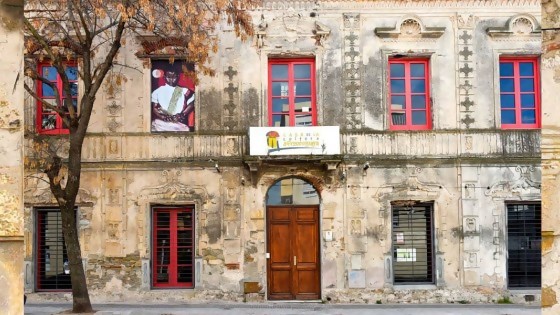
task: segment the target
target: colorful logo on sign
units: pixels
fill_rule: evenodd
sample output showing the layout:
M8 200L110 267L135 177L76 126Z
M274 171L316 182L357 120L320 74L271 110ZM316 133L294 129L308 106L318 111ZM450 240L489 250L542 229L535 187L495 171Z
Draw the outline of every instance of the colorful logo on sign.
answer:
M279 149L278 142L279 133L275 131L269 131L266 135L267 139L267 143L269 150L270 151Z

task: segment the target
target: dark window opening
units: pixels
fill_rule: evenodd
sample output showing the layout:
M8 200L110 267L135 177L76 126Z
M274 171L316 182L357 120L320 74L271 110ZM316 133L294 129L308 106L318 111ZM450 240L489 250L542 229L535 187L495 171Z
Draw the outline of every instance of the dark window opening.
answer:
M535 204L507 204L508 222L508 262L507 260L508 287L513 288L541 288L541 206L539 202Z
M194 212L192 207L182 208L174 208L156 207L153 211L153 233L152 262L153 286L167 288L194 288Z
M417 204L410 206L404 206L392 205L392 231L394 284L419 284L434 283L433 262L433 247L432 204Z
M37 253L36 257L37 283L37 291L64 291L71 290L71 285L67 254L62 231L62 225L61 214L58 209L37 209L37 220L36 227L37 235Z

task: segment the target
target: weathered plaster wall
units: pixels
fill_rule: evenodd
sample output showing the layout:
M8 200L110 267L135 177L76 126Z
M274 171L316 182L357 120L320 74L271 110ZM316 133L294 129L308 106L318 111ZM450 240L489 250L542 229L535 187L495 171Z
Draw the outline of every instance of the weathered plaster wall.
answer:
M331 230L335 239L321 242L321 281L323 298L341 302L445 302L458 301L491 302L505 295L513 295L515 301L522 301L522 295L506 290L506 235L505 201L540 200L539 131L500 130L497 87L498 55L514 53L538 54L537 24L532 24L529 33L516 33L506 22L523 11L537 18L540 14L535 1L490 1L484 6L477 1L382 2L266 1L266 7L254 12L257 35L245 44L234 38L228 26L223 28L222 44L213 61L216 77L202 77L197 87L196 131L188 134L150 134L150 61L136 56L139 49L137 40L128 41L118 59L132 68L122 69L125 79L100 95L84 147L84 174L79 202L80 232L89 283L94 301L118 300L263 299L266 293L266 191L276 180L288 176L297 176L311 181L321 194L321 235ZM268 125L267 93L268 59L279 57L316 57L318 125L338 125L342 128L340 164L335 170L327 170L320 157L293 157L282 159L248 157L247 127ZM187 204L196 206L196 289L175 291L150 289L151 204L179 205ZM413 289L392 285L391 252L391 201L412 200L434 202L436 246L435 269L437 278L436 285ZM389 132L386 99L386 67L388 55L397 53L430 56L434 130L422 132ZM45 186L29 181L26 193L26 246L27 289L33 291L32 207L53 203ZM421 30L411 28L412 36L401 34L401 24L406 17L415 18ZM487 35L488 27L503 28L502 37ZM381 28L390 29L384 39L375 32ZM371 169L363 171L363 162L370 161ZM41 294L35 298L49 299L53 295ZM343 171L347 172L346 180L340 179Z
M543 53L541 62L542 66L542 106L543 128L542 155L543 181L543 203L542 232L543 240L542 253L543 257L542 264L542 277L543 281L542 288L542 314L546 315L559 314L560 306L558 302L560 298L560 262L559 258L560 248L560 231L558 224L560 217L557 210L560 205L560 146L560 116L557 112L558 96L557 92L560 88L560 2L551 0L542 0Z
M23 1L5 1L0 4L0 54L12 58L4 58L0 64L0 71L4 74L0 82L0 210L0 285L3 289L0 293L0 308L4 314L23 314L23 270L22 266L23 254L23 195L23 96L23 38L22 29Z

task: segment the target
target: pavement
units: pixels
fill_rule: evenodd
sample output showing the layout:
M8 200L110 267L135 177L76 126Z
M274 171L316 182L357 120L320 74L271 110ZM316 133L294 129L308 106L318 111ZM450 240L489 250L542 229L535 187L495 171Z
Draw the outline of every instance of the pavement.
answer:
M121 303L109 304L94 304L95 315L238 315L367 315L488 315L536 315L541 314L540 306L530 306L509 304L505 305L491 304L486 305L474 304L470 305L448 304L415 305L409 304L386 304L378 305L354 304L350 305L340 304L302 303L286 302L282 303L272 302L264 303L234 303L192 304L125 304ZM25 315L45 315L58 314L71 309L71 303L28 303L25 307Z

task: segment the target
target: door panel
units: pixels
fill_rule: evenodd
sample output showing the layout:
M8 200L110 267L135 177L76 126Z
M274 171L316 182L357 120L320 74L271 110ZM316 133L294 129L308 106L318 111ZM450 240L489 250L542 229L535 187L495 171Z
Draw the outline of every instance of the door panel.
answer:
M320 298L319 230L318 206L292 206L284 207L268 206L267 211L268 249L271 257L268 261L268 294L270 300L285 300L296 299L307 300Z

